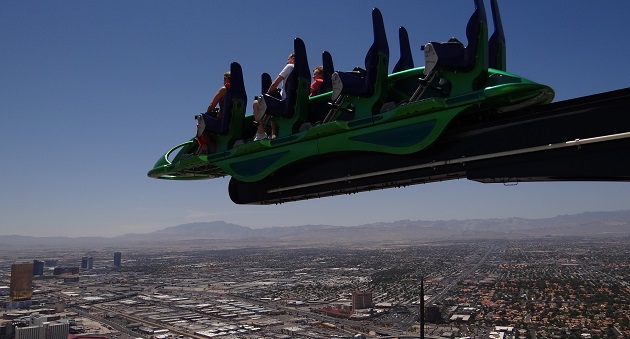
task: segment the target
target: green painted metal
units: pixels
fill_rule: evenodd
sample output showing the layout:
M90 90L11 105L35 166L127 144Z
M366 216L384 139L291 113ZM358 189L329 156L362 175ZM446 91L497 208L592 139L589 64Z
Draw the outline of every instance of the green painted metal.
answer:
M246 135L254 118L250 115L245 117L245 102L236 98L232 103L232 119L228 135L216 135L217 151L209 155L199 155L196 143L194 139L174 147L158 160L148 175L154 178L177 180L210 179L229 175L240 181L251 182L262 180L280 169L302 161L327 154L349 152L375 152L400 155L420 152L438 140L454 119L467 114L499 113L509 117L510 112L524 107L550 103L555 92L547 86L535 83L519 76L505 72L505 45L499 45L497 69L489 68L488 26L484 15L481 15L477 31L478 45L472 67L464 71L443 67L436 70L437 86L431 83L416 100L414 94L419 88L419 78L424 78L424 67L410 69L388 75L389 55L379 52L373 94L367 97L346 97L339 109L334 110L331 121L308 128L301 128L307 122L320 121L329 113L331 92L308 98L309 79L297 79L295 113L289 118L272 117L279 127L279 137L273 140L249 141L254 135ZM493 15L497 25L498 10L493 2Z
M245 182L258 181L274 173L279 169L302 160L330 153L362 151L395 154L409 154L421 151L436 141L454 119L461 114L505 108L544 104L552 101L554 93L551 88L505 72L489 69L485 88L475 91L461 89L465 86L451 86L459 89L454 95L446 97L430 96L411 103L403 102L412 95L414 88L404 82L417 82L424 68L417 68L388 76L387 81L382 83L386 88L378 99L348 98L346 105L354 108L355 114L352 119L344 120L339 119L272 140L249 142L234 146L234 141L243 131L236 128L234 134L222 137L227 140L216 153L208 155L194 155L196 143L192 140L176 146L159 159L148 175L155 178L174 180L209 179L228 175ZM472 83L474 77L465 78L462 74L449 74L445 72L442 76L449 81L465 81ZM332 94L328 93L309 99L309 105L315 105ZM390 109L386 109L388 102L398 102ZM374 114L374 105L380 109ZM177 150L176 156L169 160ZM246 123L252 119L246 117ZM300 109L307 110L307 106Z

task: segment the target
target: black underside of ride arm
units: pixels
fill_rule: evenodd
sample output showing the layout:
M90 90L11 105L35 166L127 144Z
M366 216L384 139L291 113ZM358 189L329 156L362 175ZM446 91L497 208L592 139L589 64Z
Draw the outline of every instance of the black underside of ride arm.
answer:
M630 159L627 155L630 148L630 137L588 144L573 143L571 147L519 153L518 150L623 133L630 132L630 88L593 95L512 112L508 118L459 127L452 125L438 141L423 151L408 155L395 155L367 152L348 152L326 155L304 161L285 168L259 182L247 183L231 179L229 186L230 197L236 204L272 204L380 189L462 178L488 183L495 182L509 183L535 181L630 181Z

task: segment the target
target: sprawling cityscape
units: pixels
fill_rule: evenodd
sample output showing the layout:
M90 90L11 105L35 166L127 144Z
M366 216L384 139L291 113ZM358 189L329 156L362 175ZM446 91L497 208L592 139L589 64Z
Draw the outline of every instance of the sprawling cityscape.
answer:
M149 247L84 250L69 249L14 251L3 253L0 265L0 293L5 302L0 323L0 338L374 338L630 338L630 237L605 237L550 237L510 240L505 239L400 243L377 246L271 246L205 250L198 246Z

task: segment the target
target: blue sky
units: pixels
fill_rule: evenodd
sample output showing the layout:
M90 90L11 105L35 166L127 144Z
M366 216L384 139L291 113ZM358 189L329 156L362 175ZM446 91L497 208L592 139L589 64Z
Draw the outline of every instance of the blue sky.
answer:
M127 1L56 1L4 0L0 4L0 234L85 236L141 233L183 223L222 220L254 228L311 224L352 225L382 221L520 217L539 218L583 212L628 209L630 183L524 183L511 187L458 180L270 206L242 206L233 204L227 193L228 178L191 182L164 181L147 178L146 173L166 150L194 135L194 114L204 111L233 60L242 64L249 100L259 92L260 73L278 74L297 36L305 41L311 68L321 63L321 51L331 51L336 69L347 70L361 64L371 43L371 8L378 7L383 14L391 52L390 71L398 57L397 28L404 25L409 33L416 65L425 64L419 47L428 41L444 41L453 36L465 41L465 26L473 8L472 1L456 0L339 1L323 0L310 7L301 2L275 1ZM628 0L591 1L501 1L500 5L508 45L508 71L554 87L557 101L630 86Z

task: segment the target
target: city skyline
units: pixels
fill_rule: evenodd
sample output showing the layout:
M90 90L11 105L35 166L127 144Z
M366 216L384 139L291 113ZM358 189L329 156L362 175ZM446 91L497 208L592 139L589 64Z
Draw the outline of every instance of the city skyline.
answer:
M458 180L269 206L243 206L232 204L227 193L227 178L195 182L174 182L149 179L145 175L159 157L171 147L190 138L194 132L194 115L205 110L231 61L238 61L243 67L249 107L259 90L262 71L274 75L280 70L296 36L304 39L311 69L321 62L321 51L330 50L336 68L346 71L362 63L371 41L371 7L378 7L383 15L390 48L390 71L398 57L397 29L402 25L408 30L416 67L425 65L420 46L429 41L447 41L452 35L465 41L465 26L473 10L472 1L350 1L339 3L327 0L311 8L297 8L281 3L189 1L184 4L162 1L52 2L36 1L0 2L0 75L0 152L4 162L0 178L0 233L33 236L109 236L128 233L143 233L185 223L220 220L253 228L314 224L346 226L401 220L452 220L513 217L545 218L588 211L626 210L630 194L628 183L527 183L509 187ZM592 2L569 4L537 0L525 3L499 2L507 40L507 70L556 89L554 102L628 87L630 47L623 44L630 26L625 18L630 2L615 0L602 4ZM284 24L274 25L269 38L262 33L261 18L281 17ZM318 8L335 8L319 16Z
M33 277L32 305L46 305L41 309L8 303L0 313L0 335L18 324L38 325L35 320L65 323L69 333L99 333L111 338L135 338L168 333L190 338L227 337L231 330L239 330L242 338L282 338L282 334L311 333L311 337L347 336L362 333L372 338L378 335L415 336L419 333L420 297L424 296L426 311L425 333L429 339L450 333L457 337L490 338L489 331L512 333L507 338L546 337L557 336L571 338L615 338L630 334L628 279L628 238L610 234L600 237L548 237L532 239L494 238L461 241L405 241L385 246L317 246L305 248L261 247L217 249L183 247L167 249L157 246L125 252L126 261L122 268L111 265L112 249L91 250L89 254L101 260L93 269L79 269L80 260L87 252L68 248L41 252L42 258L55 258L55 269L48 267L42 276ZM0 257L0 285L8 280L13 258ZM32 250L12 251L16 258L32 257ZM426 293L419 293L421 281Z

